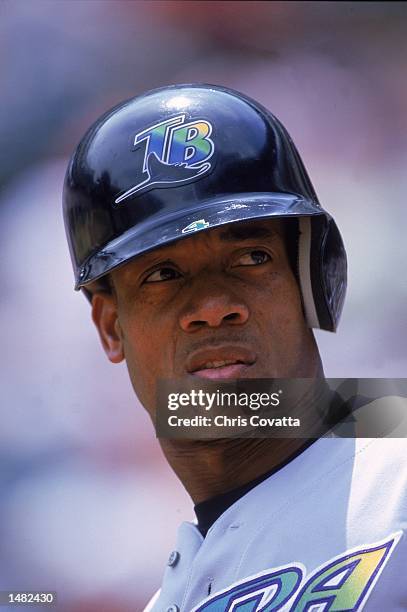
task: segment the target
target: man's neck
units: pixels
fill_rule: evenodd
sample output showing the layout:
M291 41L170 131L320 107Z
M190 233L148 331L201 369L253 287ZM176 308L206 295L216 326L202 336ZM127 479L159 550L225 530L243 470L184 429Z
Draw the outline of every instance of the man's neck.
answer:
M200 441L184 440L161 440L161 445L167 460L184 485L192 500L196 504L244 485L282 464L300 448L305 443L305 439L255 439L251 438L245 439L204 440Z
M242 486L270 471L282 466L306 443L307 439L315 439L325 432L323 421L323 409L329 410L332 393L322 376L315 387L311 382L300 398L295 396L297 402L295 408L301 418L301 422L307 424L302 430L302 437L280 438L231 438L207 440L160 439L160 443L167 461L180 479L195 504L202 502Z

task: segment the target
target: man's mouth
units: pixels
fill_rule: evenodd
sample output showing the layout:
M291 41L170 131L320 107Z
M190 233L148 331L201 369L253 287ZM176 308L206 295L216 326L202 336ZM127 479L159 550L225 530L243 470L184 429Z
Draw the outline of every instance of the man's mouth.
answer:
M249 368L253 365L256 360L255 354L251 351L242 347L221 347L202 350L194 353L189 358L187 364L187 372L198 377L209 379L225 379L244 378Z

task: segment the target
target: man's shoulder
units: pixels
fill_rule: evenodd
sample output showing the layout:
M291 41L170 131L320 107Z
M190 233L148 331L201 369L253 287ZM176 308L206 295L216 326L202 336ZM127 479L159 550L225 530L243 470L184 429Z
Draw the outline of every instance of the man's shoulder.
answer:
M394 440L398 439L400 443L394 444L394 452L401 448L405 448L407 441L407 398L396 395L388 395L383 397L369 399L367 398L356 398L362 401L356 401L354 409L344 418L328 433L328 437L376 438L381 440L390 439Z
M161 589L159 589L154 595L148 603L146 607L144 608L143 612L152 612L155 605L159 598L161 591Z

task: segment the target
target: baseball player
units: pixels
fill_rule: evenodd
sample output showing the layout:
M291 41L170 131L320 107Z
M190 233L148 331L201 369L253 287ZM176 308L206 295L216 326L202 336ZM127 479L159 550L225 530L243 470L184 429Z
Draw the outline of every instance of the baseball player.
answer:
M321 207L299 154L282 124L260 104L237 92L219 86L179 85L155 90L120 104L105 114L86 133L69 163L64 190L64 215L77 289L82 289L91 302L93 320L108 358L115 364L125 359L135 392L153 420L158 379L222 381L256 378L324 378L323 370L312 328L336 331L346 291L346 255L340 234L332 217ZM331 433L318 439L238 439L198 440L160 439L163 453L194 501L197 523L183 523L165 569L162 586L145 610L156 612L187 612L358 611L362 609L384 612L407 609L407 592L404 576L407 560L406 446L403 439L351 438L340 436L340 422Z

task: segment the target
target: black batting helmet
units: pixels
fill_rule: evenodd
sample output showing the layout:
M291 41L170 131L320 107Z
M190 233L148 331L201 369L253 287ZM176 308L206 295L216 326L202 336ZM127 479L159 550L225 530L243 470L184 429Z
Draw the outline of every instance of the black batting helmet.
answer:
M259 218L291 217L299 220L297 270L308 326L334 331L339 321L346 289L346 254L336 223L321 206L296 148L282 124L260 104L235 91L219 86L194 84L167 86L121 103L105 114L88 130L72 156L66 175L64 190L64 219L75 275L75 288L95 288L97 280L132 258L163 245L189 236L192 232L203 231L223 224Z

